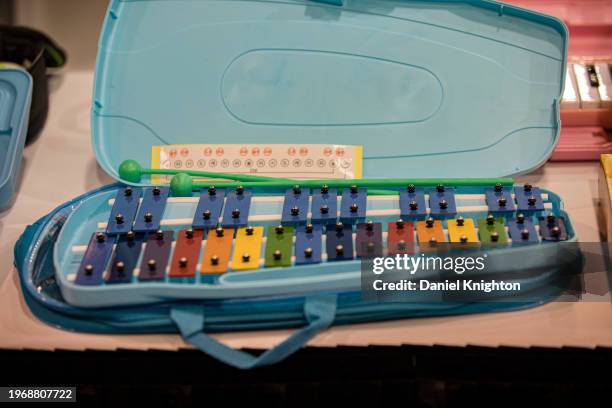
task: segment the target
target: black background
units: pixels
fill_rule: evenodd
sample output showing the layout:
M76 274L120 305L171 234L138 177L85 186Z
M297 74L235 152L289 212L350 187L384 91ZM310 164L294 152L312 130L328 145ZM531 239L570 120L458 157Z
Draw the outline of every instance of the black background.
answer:
M0 363L3 386L50 385L77 386L77 405L100 406L119 406L127 404L140 407L194 406L223 407L231 406L254 407L312 407L333 405L337 407L369 406L454 407L576 406L591 406L609 403L612 380L612 348L580 349L452 347L406 346L392 347L366 347L304 348L280 364L248 371L233 369L195 350L165 351L29 351L0 350Z

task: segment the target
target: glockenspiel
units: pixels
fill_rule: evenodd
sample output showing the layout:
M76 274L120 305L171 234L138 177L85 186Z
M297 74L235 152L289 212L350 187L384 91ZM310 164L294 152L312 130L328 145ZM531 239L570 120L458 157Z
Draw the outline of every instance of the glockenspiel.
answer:
M450 249L442 243L451 243L453 249L485 249L490 252L524 250L529 246L552 244L576 239L570 221L555 194L531 185L513 186L511 179L465 179L427 180L392 179L301 181L240 176L242 181L201 182L184 173L175 174L170 186L149 187L121 186L85 200L70 216L61 232L55 255L58 282L66 299L75 305L89 307L135 304L180 299L220 299L255 296L270 296L295 292L346 288L359 282L360 259L401 254L437 253Z

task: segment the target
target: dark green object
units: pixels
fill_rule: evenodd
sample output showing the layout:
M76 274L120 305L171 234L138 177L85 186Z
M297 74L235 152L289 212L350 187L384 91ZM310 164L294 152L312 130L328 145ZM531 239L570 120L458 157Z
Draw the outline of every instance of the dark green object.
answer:
M33 78L33 84L28 127L27 143L33 142L44 126L48 114L49 104L48 73L47 68L59 68L65 65L67 57L65 51L48 36L40 31L25 27L0 25L0 62L10 62L23 66Z
M495 218L493 224L488 224L486 219L480 218L478 221L478 228L479 232L480 240L483 245L491 245L508 244L508 236L505 227L504 218ZM498 238L496 242L492 237L493 233L497 233Z
M282 232L278 232L276 227L272 226L267 228L267 239L265 253L265 267L286 267L291 266L291 260L293 253L293 239L295 228L291 226L283 226Z

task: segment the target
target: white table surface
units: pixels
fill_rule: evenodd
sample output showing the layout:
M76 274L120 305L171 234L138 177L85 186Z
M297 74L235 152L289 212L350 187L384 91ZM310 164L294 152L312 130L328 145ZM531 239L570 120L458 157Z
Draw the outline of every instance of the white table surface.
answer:
M25 149L22 180L14 206L0 215L0 348L67 349L107 349L124 348L147 349L173 349L186 346L178 335L96 335L70 332L48 326L32 315L24 301L13 264L13 246L25 227L57 206L87 191L112 181L97 165L90 143L90 105L93 73L75 71L53 79L50 114L44 132L36 142ZM319 346L389 344L512 346L585 347L612 346L612 304L604 301L583 301L579 302L553 302L543 306L519 312L484 314L465 316L426 318L334 327L314 339L310 344ZM594 203L597 196L597 181L598 163L588 163L549 163L533 173L519 178L520 182L528 182L553 190L562 196L582 241L599 241ZM219 334L217 338L234 347L268 348L290 334L287 330Z

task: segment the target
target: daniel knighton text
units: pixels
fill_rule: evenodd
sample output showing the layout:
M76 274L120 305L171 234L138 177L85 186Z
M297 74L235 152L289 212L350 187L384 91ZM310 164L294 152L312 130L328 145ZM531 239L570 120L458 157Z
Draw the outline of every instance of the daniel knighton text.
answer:
M374 275L371 283L373 291L480 291L488 293L494 291L521 291L521 284L517 282L507 282L500 280L469 279L467 275L463 276L459 279L431 279L418 277L419 272L453 272L459 275L481 272L486 269L487 253L480 256L466 256L462 257L452 256L445 257L439 256L397 254L393 256L371 258L371 271ZM396 279L401 275L405 276L407 274L413 277L408 279ZM394 277L385 280L386 274L391 273Z

